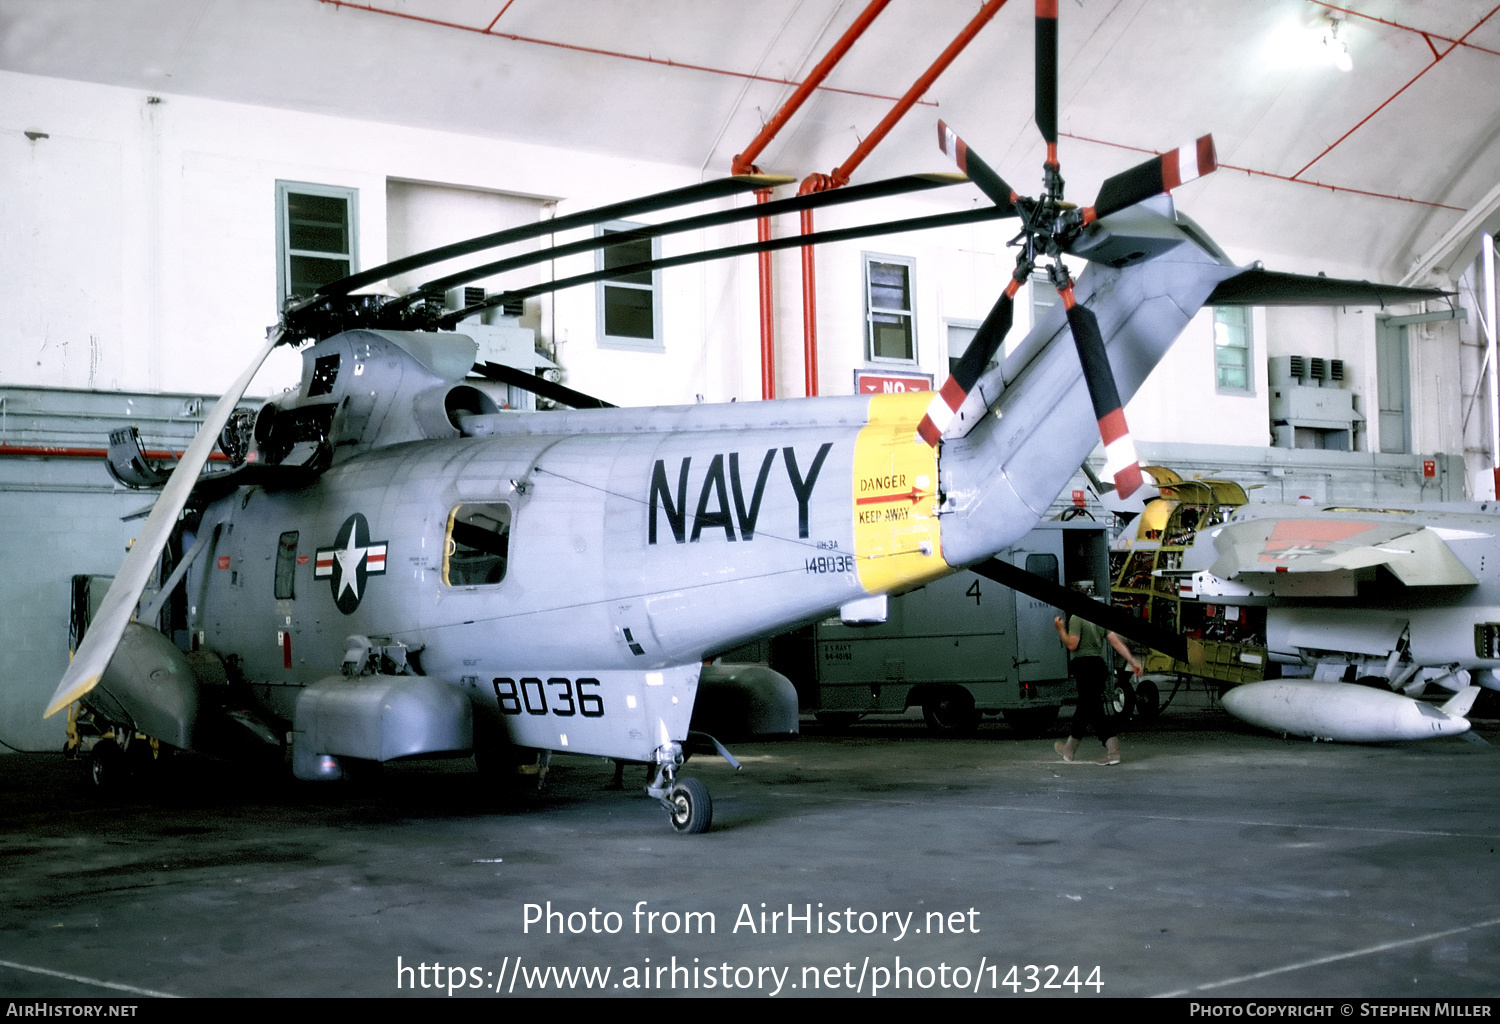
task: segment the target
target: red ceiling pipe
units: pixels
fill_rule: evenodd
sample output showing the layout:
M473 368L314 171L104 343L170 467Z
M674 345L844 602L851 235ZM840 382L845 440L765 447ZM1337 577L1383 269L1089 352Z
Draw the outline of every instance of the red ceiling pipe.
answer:
M989 0L922 76L909 89L869 136L865 138L847 160L830 174L834 187L845 185L855 169L926 91L936 79L966 47L983 27L1005 4L1008 0Z
M775 398L774 321L774 307L772 287L772 255L770 251L763 251L758 254L761 377L762 400L770 400ZM769 241L771 236L769 218L760 218L757 222L757 239L762 242ZM755 192L758 205L767 202L771 196L771 189L765 189Z
M1420 71L1404 85L1310 161L1292 175L1292 179L1296 180L1312 166L1321 160L1380 112L1442 60L1460 46L1465 44L1468 38L1500 10L1500 5L1496 5L1457 41L1439 54L1429 38L1428 43L1434 54L1434 60Z
M753 161L812 93L891 0L872 0L793 94L767 123L748 147L732 160L732 174L756 173ZM762 398L767 401L775 397L774 302L772 283L772 253L763 252L758 255ZM763 218L757 221L758 241L769 241L771 236L769 219ZM757 204L770 201L770 189L756 192Z
M673 60L666 58L635 54L493 31L494 20L485 28L448 21L346 0L319 0L319 2L339 8L348 8L386 16L518 42L641 62L670 67L785 85L795 84L790 80ZM884 95L828 86L825 91L883 100L892 98ZM935 105L928 101L922 101L928 105Z
M919 79L908 90L870 135L865 138L847 160L828 175L814 174L803 180L798 195L837 188L847 184L853 172L940 75L1008 0L989 0ZM817 354L815 265L812 246L803 246L802 257L805 383L807 396L818 395L818 358ZM801 231L804 236L813 233L813 211L801 212Z
M30 457L89 458L104 459L108 454L105 448L55 446L43 445L20 445L0 444L0 456ZM148 458L156 460L175 460L181 458L181 453L164 450L147 450L142 453ZM228 461L227 456L219 452L214 452L209 455L209 460L219 462Z
M801 259L803 302L805 391L806 396L813 397L819 395L819 381L816 322L816 293L814 247L809 245L801 247ZM806 235L813 233L813 211L804 209L801 213L801 234Z
M752 173L753 161L817 87L891 0L872 0L781 108L766 124L759 134L745 150L733 159L732 174Z

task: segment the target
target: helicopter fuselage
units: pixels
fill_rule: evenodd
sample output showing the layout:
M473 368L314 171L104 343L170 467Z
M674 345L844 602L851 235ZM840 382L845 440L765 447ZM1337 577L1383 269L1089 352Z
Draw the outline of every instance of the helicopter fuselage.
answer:
M205 509L199 530L215 531L190 599L189 625L199 646L236 658L238 670L270 713L291 721L301 689L337 671L353 636L404 647L423 674L446 680L505 717L513 743L568 750L645 759L657 730L613 730L613 723L656 702L655 686L667 686L685 724L701 659L753 637L834 611L847 602L947 573L937 528L937 452L911 440L926 399L915 395L821 400L815 419L760 429L715 428L711 406L684 412L690 428L661 433L507 434L405 443L365 452L334 465L306 487L243 487ZM732 421L737 411L731 404L717 414Z

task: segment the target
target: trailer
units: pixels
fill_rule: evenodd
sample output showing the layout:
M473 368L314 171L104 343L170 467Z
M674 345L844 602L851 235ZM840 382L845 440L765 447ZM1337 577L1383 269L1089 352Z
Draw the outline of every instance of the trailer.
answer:
M1062 705L1076 700L1076 691L1068 676L1066 655L1052 622L1058 610L966 570L889 599L884 623L851 626L836 616L724 655L723 661L763 660L793 681L802 711L814 713L820 723L840 728L871 715L898 715L919 706L929 727L940 734L971 733L985 715L1001 715L1013 727L1034 735L1054 722ZM1058 584L1090 580L1097 596L1108 593L1110 537L1105 526L1087 518L1045 521L999 558Z

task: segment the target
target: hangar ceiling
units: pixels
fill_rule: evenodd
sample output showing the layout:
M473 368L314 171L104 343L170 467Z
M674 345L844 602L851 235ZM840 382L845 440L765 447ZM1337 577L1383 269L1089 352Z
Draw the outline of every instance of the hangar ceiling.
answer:
M1274 258L1283 270L1364 267L1397 279L1457 225L1493 221L1500 178L1500 6L1489 0L1401 3L1396 0L1217 0L1060 0L1062 161L1071 196L1088 199L1106 175L1202 133L1213 131L1224 171L1182 188L1183 205L1239 259ZM704 176L718 176L866 6L866 0L762 0L750 5L689 0L296 0L0 0L0 69L614 153L702 168ZM861 167L854 180L945 168L932 124L943 117L1020 190L1036 191L1043 151L1032 122L1032 3L1006 3ZM979 0L894 0L756 162L765 170L804 176L838 166L981 8ZM1322 41L1335 20L1353 69L1335 68ZM978 191L967 190L945 202L978 202Z

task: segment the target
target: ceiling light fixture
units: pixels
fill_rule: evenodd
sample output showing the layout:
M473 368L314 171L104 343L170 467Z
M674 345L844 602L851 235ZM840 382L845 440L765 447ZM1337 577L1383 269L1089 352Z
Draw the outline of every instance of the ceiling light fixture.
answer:
M1343 18L1331 17L1324 23L1321 41L1327 60L1340 71L1347 72L1352 71L1352 60L1346 43L1338 37L1343 23Z

